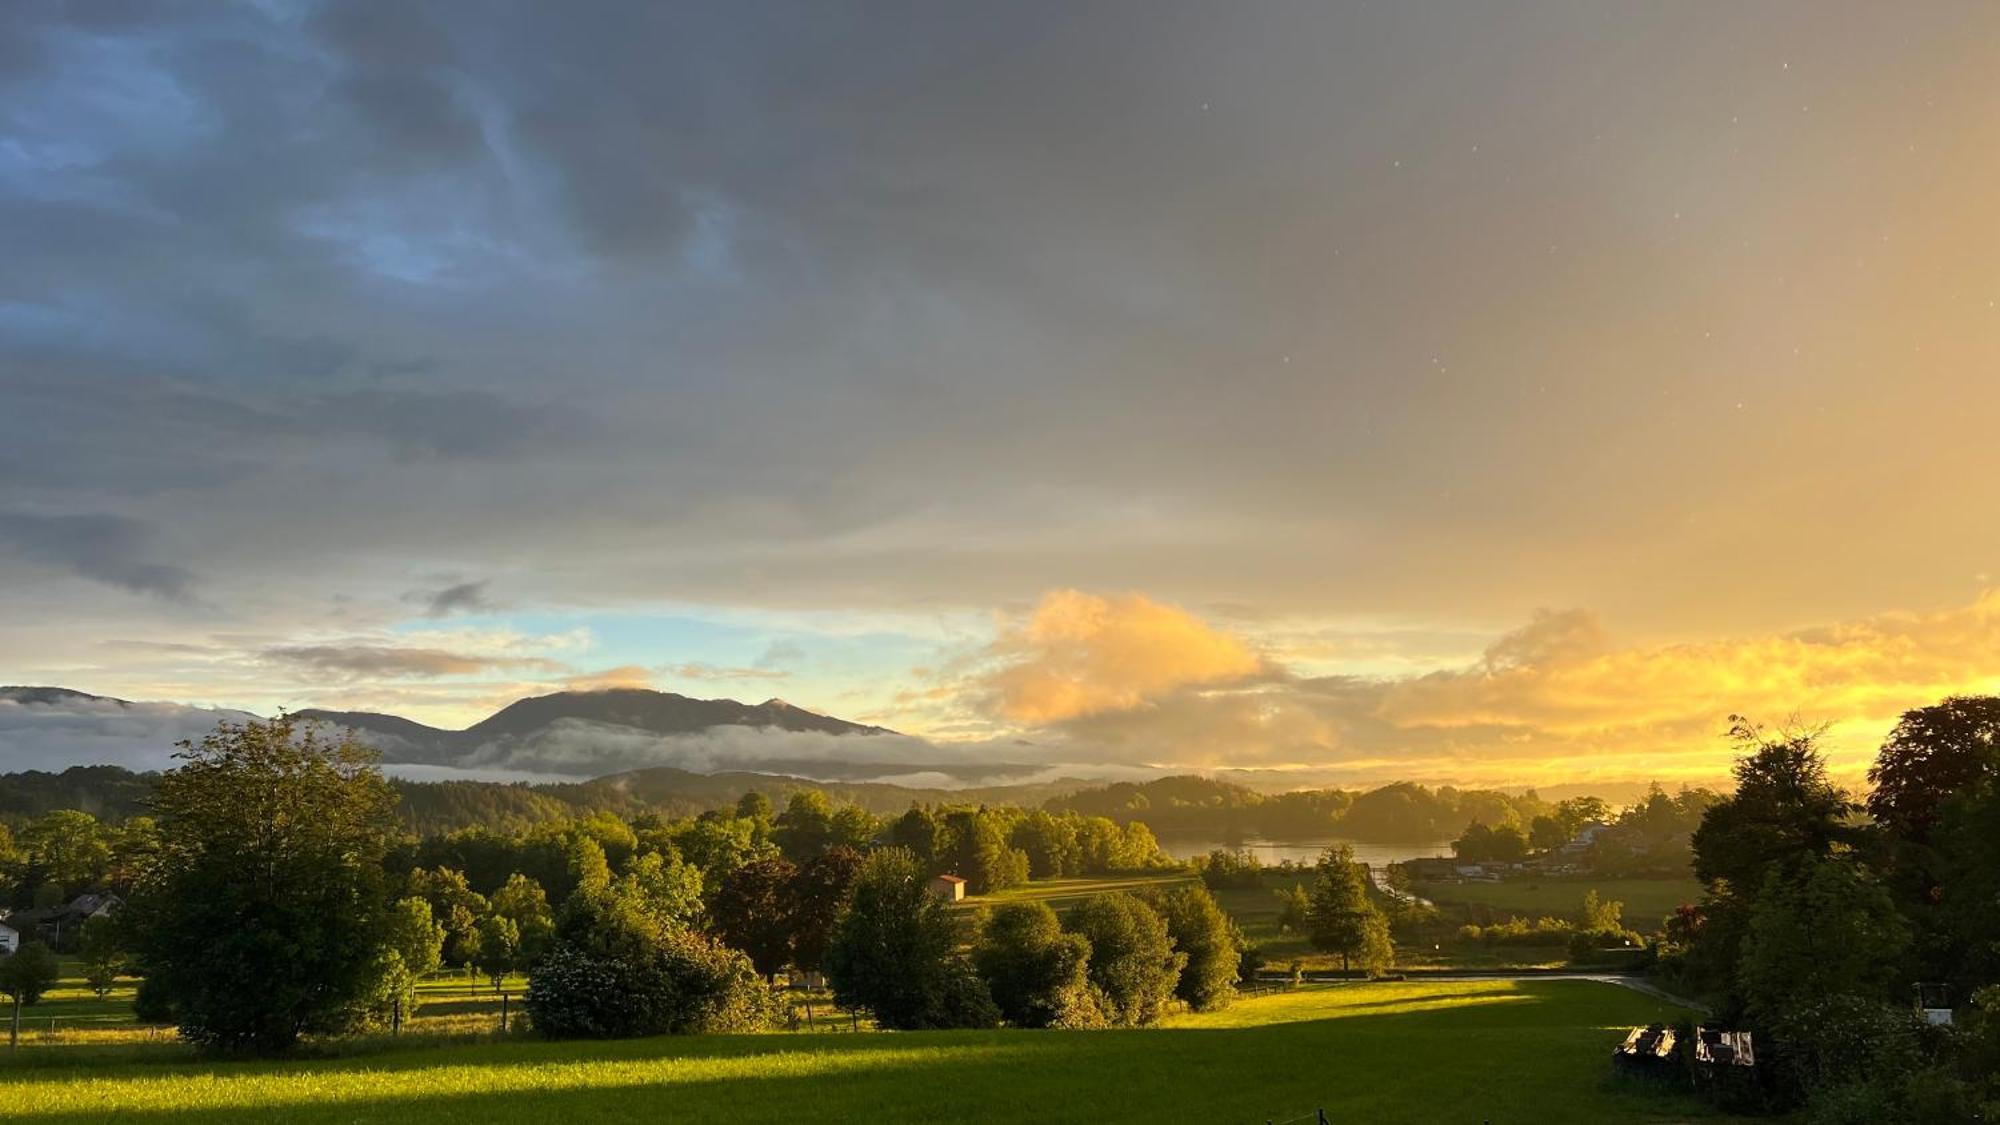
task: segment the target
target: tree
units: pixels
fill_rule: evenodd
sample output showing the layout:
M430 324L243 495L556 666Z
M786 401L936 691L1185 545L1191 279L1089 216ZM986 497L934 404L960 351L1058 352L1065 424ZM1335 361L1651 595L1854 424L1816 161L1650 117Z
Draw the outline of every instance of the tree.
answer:
M773 806L768 797L760 791L748 790L740 797L735 808L735 813L738 818L755 821L769 821L773 815Z
M39 873L43 881L61 888L58 899L97 885L103 880L111 861L110 833L89 813L71 809L59 809L45 814L30 822L21 834L20 842L32 868Z
M480 921L478 969L487 976L494 990L499 991L506 975L520 965L520 935L518 926L510 919L493 913Z
M1174 887L1158 895L1153 904L1165 922L1174 946L1187 958L1173 993L1197 1012L1224 1008L1234 997L1241 955L1240 938L1227 915L1220 909L1212 894L1200 884L1189 883Z
M1582 796L1563 800L1555 807L1554 818L1562 830L1564 843L1574 838L1582 828L1591 823L1608 823L1611 818L1610 808L1603 799L1592 796Z
M1551 815L1537 815L1531 822L1529 832L1529 842L1536 851L1552 851L1568 843L1571 837L1560 820Z
M796 864L811 859L821 853L834 842L833 809L825 793L818 790L802 790L790 796L785 811L776 818L773 839L786 858Z
M699 919L703 910L701 872L691 865L681 862L677 854L651 852L633 857L617 885L617 893L631 897L641 908L661 921L691 925Z
M157 858L159 851L159 836L156 822L150 816L133 816L110 833L110 862L105 874L105 882L108 888L122 896L128 896L136 885L141 882Z
M935 871L938 855L942 846L942 827L932 810L925 806L913 804L905 813L891 822L885 831L888 844L909 850L926 871Z
M121 931L116 922L110 917L99 915L90 918L84 924L80 950L86 982L100 1000L104 999L115 985L117 977L124 971L126 959Z
M901 1030L994 1026L1000 1016L984 986L957 953L957 930L942 903L928 890L925 872L913 854L903 848L885 848L868 855L855 881L851 903L835 929L825 953L825 971L839 1006L868 1009L882 1027Z
M225 723L198 743L181 743L180 765L158 779L154 800L161 838L160 859L127 908L137 967L179 1019L181 1036L203 1047L268 1052L287 1050L304 1032L345 1028L366 1015L380 982L385 906L383 861L396 795L372 764L374 754L348 737L332 742L313 727L282 716L269 722Z
M1367 894L1365 867L1353 860L1351 847L1345 844L1326 850L1317 864L1308 917L1309 937L1316 949L1341 955L1344 973L1357 961L1372 974L1389 964L1395 954L1386 919Z
M511 921L516 927L519 937L519 956L524 966L531 964L544 952L554 937L554 922L548 899L541 886L532 878L516 871L492 897L489 905L493 914Z
M1832 995L1881 996L1909 942L1909 932L1886 891L1851 861L1811 858L1792 876L1773 869L1750 912L1738 971L1746 1009L1752 1019L1769 1025L1810 1002Z
M1995 861L1995 842L2000 840L2000 779L1986 779L1948 803L1932 836L1936 848L1937 914L1934 939L1929 945L1926 970L1951 982L1963 994L2000 980L2000 893L2000 862ZM2000 1003L1996 1003L1990 1020L1996 1045L2000 1045ZM2000 1002L2000 991L1994 991L1993 998Z
M1273 891L1279 902L1277 924L1281 932L1299 934L1307 932L1312 900L1302 885L1295 883L1287 890Z
M1784 727L1774 735L1740 717L1733 717L1730 738L1746 752L1735 764L1736 793L1708 808L1692 838L1696 876L1716 890L1734 888L1748 894L1762 886L1772 865L1792 862L1803 856L1826 856L1836 843L1853 837L1845 821L1857 808L1829 779L1818 746L1821 729Z
M1187 954L1176 951L1165 921L1150 906L1129 894L1116 892L1096 895L1072 908L1064 920L1065 929L1088 940L1090 947L1088 977L1100 996L1100 1004L1109 1022L1126 1026L1149 1024L1158 1019L1168 998L1172 996L1187 961Z
M1030 878L1045 879L1077 874L1080 868L1081 852L1074 823L1070 819L1056 816L1044 810L1034 810L1014 826L1010 839L1011 845L1027 855Z
M1009 845L1000 814L982 808L955 810L947 816L947 824L954 843L952 861L957 873L966 879L968 893L987 894L1026 882L1029 871L1029 861L1026 853Z
M2000 697L1957 697L1948 698L1938 705L1906 711L1886 739L1867 777L1874 787L1866 806L1872 817L1899 839L1919 844L1927 844L1948 800L1984 778L2000 775Z
M1623 929L1622 916L1623 902L1601 900L1595 888L1586 891L1579 919L1579 927L1585 930L1598 933L1619 931Z
M847 907L864 861L862 853L843 845L837 845L801 867L791 883L791 954L794 965L803 970L818 971L823 968L825 951L841 913Z
M373 1015L378 1020L387 1019L393 1022L413 1016L419 1004L418 983L440 967L446 937L444 927L434 919L430 903L421 897L409 896L395 902L386 912L378 982Z
M1485 859L1491 847L1492 829L1482 822L1474 821L1451 844L1455 858L1472 861Z
M973 965L1003 1017L1015 1026L1028 1028L1051 1027L1079 1028L1100 1026L1105 1021L1087 975L1091 947L1084 935L1064 932L1054 911L1041 901L1003 904L986 915L973 956Z
M472 889L464 873L452 868L441 867L430 870L420 868L411 872L406 893L422 898L430 905L432 916L442 927L446 936L443 954L445 963L460 966L469 966L477 959L479 948L479 922L489 909L488 901Z
M45 944L38 942L25 942L12 954L0 956L0 992L12 1001L12 1017L10 1035L10 1047L18 1043L21 1007L37 1004L44 994L55 985L59 976L58 961Z
M603 893L572 896L563 908L554 945L532 971L524 1002L536 1030L549 1038L605 1038L753 1030L769 1024L774 1008L771 994L747 958L687 926L657 921L624 896Z
M611 872L604 848L594 837L577 833L569 840L566 849L567 866L573 889L570 897L583 896L587 898L599 896L608 890L611 880Z
M768 980L785 967L791 958L793 927L793 884L799 870L782 856L747 863L725 878L710 908L717 934L730 946L745 952L759 973Z

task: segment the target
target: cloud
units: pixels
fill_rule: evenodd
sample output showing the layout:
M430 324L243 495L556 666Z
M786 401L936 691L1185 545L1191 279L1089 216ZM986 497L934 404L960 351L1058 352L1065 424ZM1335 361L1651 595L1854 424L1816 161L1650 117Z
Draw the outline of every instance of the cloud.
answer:
M457 582L433 591L414 591L405 595L404 600L423 606L426 617L443 618L459 612L476 613L490 611L496 607L487 594L488 580Z
M55 515L0 513L0 548L32 563L63 569L96 582L176 602L192 601L194 576L184 567L157 561L150 553L157 529L144 521L109 514Z
M1576 735L1705 722L1732 712L1774 717L1796 711L1812 719L1880 720L1954 692L2000 688L2000 590L1963 607L1927 614L1897 613L1779 635L1605 651L1593 623L1583 629L1589 643L1574 643L1579 631L1565 625L1552 646L1532 639L1555 619L1540 618L1524 632L1501 639L1479 668L1428 675L1396 685L1383 699L1382 715L1400 725L1468 726L1497 725Z
M171 769L176 742L202 738L223 721L243 721L252 717L242 712L191 707L173 703L127 702L113 699L72 697L49 703L26 703L0 697L0 773L32 769L57 770L73 765L110 764L140 770Z
M782 771L822 777L853 777L858 768L870 776L885 773L996 767L1001 761L983 747L940 746L923 739L897 734L862 735L720 725L696 734L662 735L633 728L563 718L527 737L492 741L470 750L461 765L470 768L499 768L587 776L653 766L669 766L699 772L735 770Z
M445 649L357 643L280 646L265 647L260 654L263 659L303 672L346 680L422 678L469 675L495 670L514 669L561 671L566 666L547 658L458 652Z
M1532 784L1538 781L1663 778L1714 782L1726 775L1730 752L1720 735L1731 712L1778 720L1792 714L1834 724L1829 745L1837 770L1856 779L1897 714L1956 693L2000 693L2000 590L1964 606L1925 614L1890 613L1820 628L1691 644L1617 646L1594 614L1582 611L1538 612L1528 624L1495 640L1478 660L1463 667L1419 675L1298 677L1277 669L1239 682L1164 684L1088 710L1058 710L1040 725L1060 757L1193 768L1244 766L1288 769L1352 783L1414 778L1484 784Z
M669 666L662 670L667 674L676 677L694 680L768 680L788 678L792 673L779 668L761 667L738 667L718 666L701 662L691 662Z
M1060 589L1044 595L1025 624L1005 630L990 651L1001 664L983 680L999 712L1013 722L1032 725L1047 724L1103 712L1128 710L1190 685L1241 681L1262 671L1263 662L1242 640L1215 630L1184 610L1135 594L1107 597Z
M574 691L593 691L620 688L652 688L656 679L654 670L640 665L623 665L596 672L567 678L563 682L564 689Z

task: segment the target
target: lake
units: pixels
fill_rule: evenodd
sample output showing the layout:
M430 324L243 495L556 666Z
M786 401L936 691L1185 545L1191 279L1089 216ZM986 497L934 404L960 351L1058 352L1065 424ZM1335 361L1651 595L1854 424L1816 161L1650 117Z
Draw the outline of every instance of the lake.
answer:
M1194 837L1160 840L1161 847L1173 858L1183 860L1219 849L1252 853L1263 864L1274 865L1286 860L1304 864L1314 863L1325 849L1345 843L1352 848L1356 859L1374 867L1411 859L1452 855L1450 842L1393 844L1373 843L1337 838L1277 841L1251 836L1230 843L1213 838Z

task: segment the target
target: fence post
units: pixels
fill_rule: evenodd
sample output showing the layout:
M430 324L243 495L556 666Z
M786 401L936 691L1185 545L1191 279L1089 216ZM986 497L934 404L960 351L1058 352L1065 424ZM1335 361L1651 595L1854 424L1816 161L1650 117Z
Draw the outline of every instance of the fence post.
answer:
M500 1020L500 1030L504 1035L508 1028L509 1005L510 993L504 991L500 994L502 1002Z
M393 1002L392 1013L392 1037L399 1036L401 1020L401 999L399 995Z
M1317 1125L1330 1125L1329 1120L1323 1108L1317 1109Z

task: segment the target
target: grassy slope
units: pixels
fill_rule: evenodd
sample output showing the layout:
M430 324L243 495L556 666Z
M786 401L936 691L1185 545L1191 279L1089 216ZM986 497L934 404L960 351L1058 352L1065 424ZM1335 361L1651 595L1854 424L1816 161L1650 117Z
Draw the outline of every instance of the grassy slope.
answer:
M1545 915L1570 918L1577 916L1586 892L1596 889L1601 899L1623 902L1626 925L1649 933L1680 904L1698 901L1703 888L1693 879L1576 877L1541 877L1500 882L1422 883L1413 886L1416 893L1440 904L1461 904L1490 907L1534 919Z
M775 1120L1102 1121L1264 1121L1326 1109L1333 1120L1384 1122L1478 1121L1592 1122L1682 1120L1702 1113L1691 1101L1616 1086L1608 1077L1607 1053L1622 1025L1669 1017L1672 1010L1634 992L1588 981L1341 984L1244 1000L1224 1012L1174 1017L1167 1028L1131 1031L722 1036L599 1043L490 1042L291 1063L149 1063L65 1068L44 1052L37 1067L0 1068L0 1105L21 1118L57 1122L97 1121L116 1109L124 1122L482 1122L494 1120L763 1122Z

